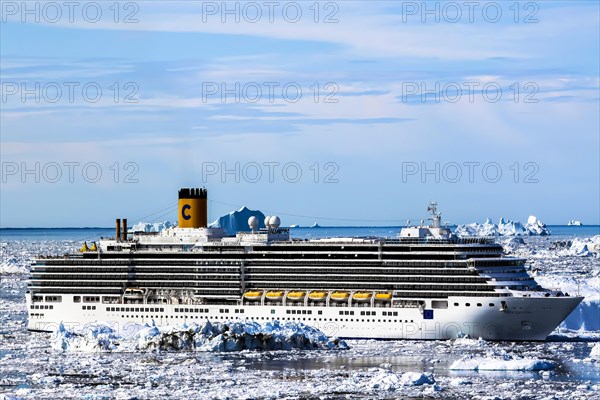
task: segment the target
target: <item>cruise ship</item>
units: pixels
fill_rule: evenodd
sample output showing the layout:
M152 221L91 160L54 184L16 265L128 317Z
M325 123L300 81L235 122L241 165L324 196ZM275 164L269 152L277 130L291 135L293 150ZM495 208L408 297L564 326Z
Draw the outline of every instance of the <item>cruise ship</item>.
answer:
M249 218L247 230L228 237L223 229L207 227L207 190L203 188L183 188L178 192L178 226L153 234L128 232L126 219L117 219L115 237L104 238L90 246L84 245L80 252L59 257L41 257L33 262L27 295L28 329L32 331L53 331L60 323L73 328L100 322L110 323L122 332L129 332L142 324L177 325L184 323L220 322L244 320L265 323L269 321L298 321L316 327L331 337L389 339L449 339L467 336L489 340L544 340L583 299L540 287L525 269L526 259L505 256L501 245L488 238L457 238L442 222L434 202L429 206L430 222L402 228L396 238L347 238L299 239L290 237L289 228L281 227L278 216L268 217L262 229L256 217Z

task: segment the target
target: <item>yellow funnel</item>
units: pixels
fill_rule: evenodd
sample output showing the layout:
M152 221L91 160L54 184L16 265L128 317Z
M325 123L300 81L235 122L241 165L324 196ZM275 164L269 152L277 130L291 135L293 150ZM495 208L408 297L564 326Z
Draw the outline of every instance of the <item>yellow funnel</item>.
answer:
M178 211L178 226L181 228L198 228L207 226L207 190L203 188L183 188L179 190Z

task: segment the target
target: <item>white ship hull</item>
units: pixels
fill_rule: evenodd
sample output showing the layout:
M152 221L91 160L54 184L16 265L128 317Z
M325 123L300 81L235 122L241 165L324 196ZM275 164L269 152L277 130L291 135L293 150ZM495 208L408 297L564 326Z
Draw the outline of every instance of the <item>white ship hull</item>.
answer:
M86 325L104 322L111 324L122 334L134 334L139 324L174 325L204 321L219 322L245 320L263 323L275 320L282 322L299 321L322 330L328 336L341 338L446 340L466 335L487 340L544 340L568 315L581 301L582 297L501 297L448 297L448 308L441 309L389 307L336 307L264 305L236 305L129 304L75 303L72 295L62 295L62 302L31 302L31 295L26 296L29 315L28 330L51 332L62 322L66 327L82 328Z

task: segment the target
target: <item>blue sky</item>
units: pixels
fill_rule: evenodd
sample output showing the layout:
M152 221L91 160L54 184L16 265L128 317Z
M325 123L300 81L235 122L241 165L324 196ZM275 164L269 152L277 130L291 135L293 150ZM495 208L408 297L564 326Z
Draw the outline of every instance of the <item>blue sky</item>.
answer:
M270 214L280 213L284 224L359 225L399 224L426 216L426 203L436 199L447 221L463 223L502 217L524 221L532 213L546 223L561 224L576 218L587 224L600 223L600 127L599 2L495 2L477 2L471 11L461 2L396 2L374 1L278 2L271 14L264 2L227 2L228 14L220 2L180 2L141 1L120 3L117 16L113 1L104 3L97 19L92 2L78 2L72 12L58 1L60 16L50 3L30 2L26 11L20 2L0 2L1 148L2 168L1 227L54 226L111 226L115 218L176 220L174 208L178 187L205 186L209 191L211 219L244 205Z

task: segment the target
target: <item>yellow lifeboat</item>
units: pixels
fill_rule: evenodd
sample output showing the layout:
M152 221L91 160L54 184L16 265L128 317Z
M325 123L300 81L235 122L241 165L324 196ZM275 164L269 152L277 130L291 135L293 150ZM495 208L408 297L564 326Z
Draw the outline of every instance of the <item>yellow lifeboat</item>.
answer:
M378 301L387 301L391 299L392 297L391 293L386 292L382 292L380 293L376 293L375 296L375 300Z
M368 292L355 292L352 297L354 301L363 302L371 300L372 294Z
M282 299L284 294L283 291L269 291L265 294L265 298L268 300L273 301L278 301Z
M91 247L88 249L91 251L97 251L97 246L95 242L93 242Z
M313 301L323 301L325 300L327 295L326 292L320 291L314 291L310 293L309 294L309 299Z
M85 252L89 251L89 249L87 245L87 242L84 242L83 246L81 247L79 251L81 252Z
M301 301L304 297L306 293L303 291L289 291L287 295L287 299L293 301Z
M331 300L336 301L344 301L348 300L349 296L349 293L347 292L333 292L331 295Z
M260 299L262 295L262 291L248 291L244 293L244 298L251 301L255 301L260 300Z

